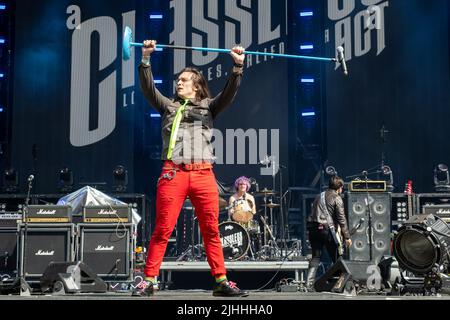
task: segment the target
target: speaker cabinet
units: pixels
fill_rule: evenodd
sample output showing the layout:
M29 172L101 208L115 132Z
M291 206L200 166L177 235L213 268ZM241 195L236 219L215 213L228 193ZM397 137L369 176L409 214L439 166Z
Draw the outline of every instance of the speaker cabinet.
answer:
M353 293L355 293L355 286L362 288L374 289L377 290L381 289L382 281L378 266L368 261L350 261L339 258L337 262L324 274L314 282L314 287L317 292Z
M18 273L18 232L17 228L0 228L0 274L1 280L16 276Z
M133 276L133 261L132 257L135 243L133 228L133 224L79 224L78 227L79 246L78 259L85 263L100 277L104 280L132 280Z
M390 255L391 208L391 199L389 193L367 193L348 193L347 197L348 219L349 229L356 232L352 236L353 243L349 251L349 259L360 261L378 261L384 255ZM370 233L372 237L372 243L370 243Z
M74 257L74 244L73 240L74 232L74 228L73 224L49 224L29 225L25 228L25 224L21 224L20 229L20 275L32 281L36 278L40 278L46 269L50 262L57 261L73 261Z

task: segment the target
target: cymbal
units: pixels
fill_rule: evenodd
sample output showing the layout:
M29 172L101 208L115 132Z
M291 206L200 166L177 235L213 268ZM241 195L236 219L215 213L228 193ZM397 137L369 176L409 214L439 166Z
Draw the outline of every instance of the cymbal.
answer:
M257 192L255 192L255 194L260 195L274 195L277 193L273 190L270 190L266 188L264 188L264 189Z
M227 206L228 204L226 200L219 196L219 209L220 211L224 210Z
M268 203L266 204L262 204L263 207L273 208L278 207L280 207L280 204L272 203Z

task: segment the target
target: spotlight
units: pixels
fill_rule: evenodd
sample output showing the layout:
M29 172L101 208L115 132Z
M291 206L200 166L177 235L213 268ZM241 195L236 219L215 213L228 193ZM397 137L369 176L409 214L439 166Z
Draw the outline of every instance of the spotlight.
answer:
M449 234L450 228L445 221L438 217L431 214L414 215L402 225L394 237L393 244L394 254L401 268L416 275L425 275L431 273L442 272L448 268L449 256L447 249L450 244Z
M382 165L381 169L383 176L383 180L387 181L386 182L386 188L388 192L393 192L394 190L394 184L393 173L390 167L386 165Z
M4 172L4 179L3 188L4 192L9 193L15 193L19 191L19 175L17 171L13 168L9 168L11 169L6 169Z
M326 174L330 176L330 177L332 176L336 176L337 174L337 173L336 169L332 166L327 166L325 169Z
M328 189L328 183L331 177L333 176L337 176L338 174L334 166L329 165L325 167L326 168L322 171L321 184L322 182L321 189L322 191Z
M434 172L434 177L435 191L440 192L446 192L450 190L450 180L448 166L444 164L439 164L435 167Z
M68 192L72 191L73 187L73 172L69 168L65 167L59 171L59 191L62 192Z
M114 181L113 190L116 192L124 192L127 190L128 178L128 172L123 165L119 165L114 169L113 174Z

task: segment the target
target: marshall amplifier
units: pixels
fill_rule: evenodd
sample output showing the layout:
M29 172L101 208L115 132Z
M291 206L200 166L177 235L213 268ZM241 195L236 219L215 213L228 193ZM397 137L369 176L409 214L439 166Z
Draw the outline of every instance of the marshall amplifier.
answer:
M38 280L43 274L50 262L57 261L64 261L69 262L74 261L74 228L73 224L51 224L29 225L20 224L20 275L31 281Z
M13 228L0 228L0 276L2 281L18 274L18 232L17 227Z
M78 253L78 260L82 261L91 267L96 274L104 280L120 280L133 281L133 252L135 245L134 233L134 228L132 224L121 224L116 226L109 224L91 224L87 223L78 225L78 233L77 231L79 248Z
M375 181L367 180L369 181L361 180L355 180L350 182L350 191L353 192L386 192L386 181Z
M3 212L5 213L0 213L0 229L5 228L17 228L18 224L19 223L20 223L22 218L22 214L17 212Z
M436 205L428 204L422 206L422 213L425 214L432 214L444 220L445 222L450 223L450 204L438 204Z
M84 207L83 212L83 223L117 223L119 222L124 223L131 223L131 207L128 205L113 205L109 206L108 205L104 206L88 206Z
M50 205L29 205L28 208L27 213L25 218L28 223L67 223L71 222L71 214L72 210L70 206Z

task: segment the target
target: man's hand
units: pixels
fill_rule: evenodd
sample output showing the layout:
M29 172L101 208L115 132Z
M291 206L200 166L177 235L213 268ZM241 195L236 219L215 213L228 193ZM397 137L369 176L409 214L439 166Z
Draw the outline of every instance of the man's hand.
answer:
M239 46L236 46L232 48L230 53L235 63L236 64L243 65L244 63L245 57L245 53L244 55L245 50L243 47Z
M352 240L351 239L347 239L346 241L345 239L345 243L348 249L349 248L350 248L352 244Z
M156 49L156 41L154 40L145 40L143 43L144 46L142 48L142 56L145 57L150 57L150 56Z

